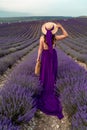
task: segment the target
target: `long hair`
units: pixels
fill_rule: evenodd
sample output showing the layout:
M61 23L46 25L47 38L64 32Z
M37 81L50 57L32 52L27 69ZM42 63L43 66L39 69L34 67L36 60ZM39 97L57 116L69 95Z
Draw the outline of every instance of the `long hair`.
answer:
M52 34L52 46L56 40L55 38L55 34ZM47 45L46 37L45 33L44 36L44 41Z

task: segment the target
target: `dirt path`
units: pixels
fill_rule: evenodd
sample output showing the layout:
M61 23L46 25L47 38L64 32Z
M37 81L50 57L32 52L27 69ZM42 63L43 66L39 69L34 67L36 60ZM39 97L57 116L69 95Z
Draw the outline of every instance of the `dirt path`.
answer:
M13 70L21 61L22 60L18 60L11 68L8 68L2 76L0 74L0 87L2 87L5 83L7 80L8 75L10 75L10 74Z
M69 55L67 55L71 58L81 66L86 70L87 70L87 64L84 63L73 58Z
M76 60L74 61L76 62L81 66L85 68L86 71L87 69L87 64L84 63Z
M60 120L55 116L47 115L42 112L39 110L38 110L34 118L32 119L33 121L31 124L31 125L30 129L34 130L70 130L69 125L70 127L70 124L67 117L67 115L63 110L64 118L61 120ZM33 125L33 129L32 128Z

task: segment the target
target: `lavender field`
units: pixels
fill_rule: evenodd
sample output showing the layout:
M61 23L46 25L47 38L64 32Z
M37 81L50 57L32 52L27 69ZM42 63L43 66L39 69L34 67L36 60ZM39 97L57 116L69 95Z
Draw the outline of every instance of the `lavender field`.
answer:
M0 89L0 130L29 130L30 123L33 117L34 118L35 118L37 110L37 97L40 93L42 90L42 88L40 84L38 79L39 77L34 74L34 69L36 61L39 42L39 38L42 34L41 29L42 24L47 21L43 21L39 20L40 21L32 21L8 23L1 23L0 26L0 76L1 78L5 74L8 69L12 69L11 73L8 76L7 80L4 84ZM56 88L57 89L55 89L57 96L60 89L60 94L61 100L63 107L66 112L67 113L69 122L71 123L70 130L87 130L87 73L86 69L85 69L77 63L74 61L76 60L86 64L87 66L87 18L73 18L69 19L57 20L52 20L57 23L60 22L69 34L69 37L66 38L60 41L56 41L57 45L56 49L58 56L58 74ZM13 69L12 70L13 65L20 59L20 63ZM60 29L58 33L58 35L62 33ZM32 127L33 130L35 130L35 128ZM25 58L22 60L23 56Z

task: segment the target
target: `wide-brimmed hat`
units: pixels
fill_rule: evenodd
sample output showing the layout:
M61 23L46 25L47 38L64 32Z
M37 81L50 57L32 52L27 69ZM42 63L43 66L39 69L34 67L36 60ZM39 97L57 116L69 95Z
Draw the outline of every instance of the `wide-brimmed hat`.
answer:
M58 28L56 24L57 23L51 22L47 22L42 25L42 30L43 34L47 34L45 33L47 32L46 27L49 31L54 25L54 29L51 31L53 35L54 34L58 31Z

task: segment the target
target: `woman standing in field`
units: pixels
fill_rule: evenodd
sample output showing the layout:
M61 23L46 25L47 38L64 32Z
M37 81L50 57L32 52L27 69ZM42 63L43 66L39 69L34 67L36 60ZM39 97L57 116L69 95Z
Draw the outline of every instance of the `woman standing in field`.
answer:
M60 97L56 96L55 91L54 91L57 78L58 68L58 60L57 53L54 47L55 47L56 43L54 42L57 40L62 40L64 38L68 37L68 33L66 31L62 26L62 25L58 23L59 24L55 24L54 22L48 22L42 25L42 31L44 35L43 34L40 38L40 42L38 51L37 62L40 60L41 61L41 65L40 72L39 81L43 84L42 87L43 85L43 90L40 95L38 99L38 109L39 109L43 112L49 115L53 115L58 117L61 120L64 116L62 112L62 106L59 100L59 98ZM63 34L61 35L55 35L58 30L58 28L61 28L63 32Z

